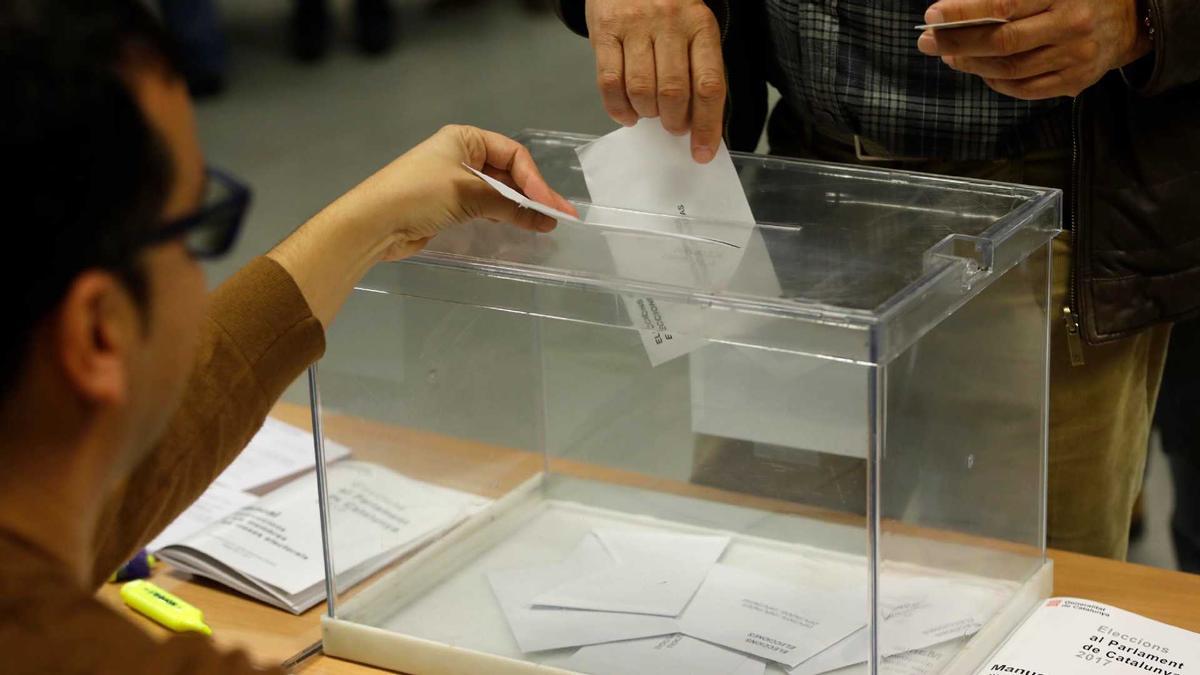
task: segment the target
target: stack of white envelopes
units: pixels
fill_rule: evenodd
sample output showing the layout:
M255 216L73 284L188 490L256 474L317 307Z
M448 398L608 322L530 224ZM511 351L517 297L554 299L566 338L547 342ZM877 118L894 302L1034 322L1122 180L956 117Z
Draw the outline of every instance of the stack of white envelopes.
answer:
M868 659L867 604L863 587L804 589L758 573L719 562L731 541L724 536L598 527L587 534L563 561L533 567L489 572L488 579L521 651L528 653L579 647L562 665L578 672L605 675L654 673L664 675L762 675L768 666L802 675L825 672L864 662ZM972 635L1004 597L995 589L965 587L940 578L896 575L888 578L880 649L887 657Z

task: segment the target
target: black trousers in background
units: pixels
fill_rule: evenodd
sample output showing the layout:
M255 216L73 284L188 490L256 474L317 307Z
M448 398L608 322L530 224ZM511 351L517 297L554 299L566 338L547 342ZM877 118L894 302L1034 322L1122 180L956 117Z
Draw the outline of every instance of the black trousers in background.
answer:
M1175 508L1170 522L1179 569L1200 574L1200 318L1175 324L1168 352L1157 408L1155 422L1160 430L1163 448L1169 460L1175 496Z

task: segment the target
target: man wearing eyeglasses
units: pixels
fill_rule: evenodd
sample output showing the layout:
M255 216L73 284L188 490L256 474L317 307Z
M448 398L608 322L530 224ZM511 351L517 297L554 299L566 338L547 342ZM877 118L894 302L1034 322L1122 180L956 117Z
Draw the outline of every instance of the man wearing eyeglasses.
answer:
M375 263L410 256L451 223L480 216L546 232L554 221L513 205L466 171L464 162L508 182L538 201L569 211L574 209L544 183L525 148L505 137L467 127L448 127L367 179L224 284L206 303L204 275L196 259L220 256L230 250L249 200L248 190L222 173L205 169L186 88L158 26L134 0L8 0L0 5L0 132L7 177L3 184L5 324L0 339L0 656L4 673L237 673L253 671L243 656L222 654L196 634L158 643L92 597L99 583L201 493L249 440L278 396L323 351L325 331L356 281Z

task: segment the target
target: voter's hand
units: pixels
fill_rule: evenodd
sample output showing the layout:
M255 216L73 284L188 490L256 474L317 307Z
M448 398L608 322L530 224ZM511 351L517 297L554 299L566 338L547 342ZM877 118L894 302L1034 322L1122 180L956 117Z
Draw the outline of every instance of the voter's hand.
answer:
M1006 24L925 32L918 38L918 49L925 54L941 56L944 62L956 70L981 76L991 89L1013 97L1030 100L1077 95L1096 82L1108 71L1131 63L1150 51L1149 40L1140 29L1134 0L940 0L929 7L925 15L926 23L984 18L1003 18L1011 20Z
M507 222L532 231L545 232L555 228L554 219L518 206L498 193L464 167L465 163L517 189L533 200L572 214L577 213L571 204L547 185L526 148L516 141L500 134L468 126L451 125L445 127L376 173L337 201L329 209L341 211L341 218L365 223L367 227L378 227L385 247L381 255L382 260L398 260L417 253L439 232L454 224L480 218Z
M617 122L630 127L640 118L661 117L664 128L675 134L691 133L692 156L697 162L706 163L713 158L721 138L726 86L718 22L703 0L586 0L586 21L596 60L597 81L606 111Z

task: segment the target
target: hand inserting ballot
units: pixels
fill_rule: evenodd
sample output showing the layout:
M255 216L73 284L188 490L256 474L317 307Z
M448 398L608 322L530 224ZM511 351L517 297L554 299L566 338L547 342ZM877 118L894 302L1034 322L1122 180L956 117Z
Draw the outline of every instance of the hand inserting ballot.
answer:
M675 134L691 133L692 156L697 162L708 163L715 156L722 132L726 84L719 22L703 0L587 0L586 19L590 40L595 52L597 81L606 111L615 121L630 127L640 118L661 117L664 128Z
M315 316L327 327L356 281L378 262L399 260L418 253L437 234L454 224L480 218L510 223L527 230L546 232L556 227L553 218L519 207L473 175L464 164L478 169L543 204L577 216L574 207L545 183L528 150L516 141L499 134L467 126L449 125L375 173L317 214L267 255L284 267L298 284Z

